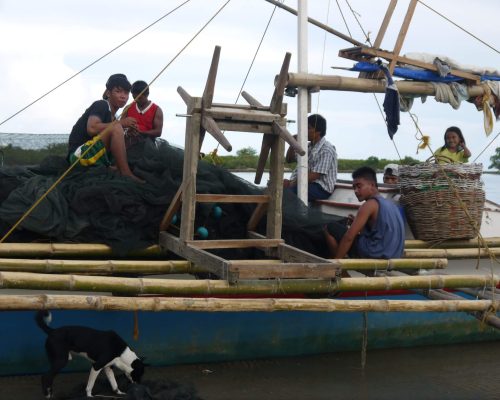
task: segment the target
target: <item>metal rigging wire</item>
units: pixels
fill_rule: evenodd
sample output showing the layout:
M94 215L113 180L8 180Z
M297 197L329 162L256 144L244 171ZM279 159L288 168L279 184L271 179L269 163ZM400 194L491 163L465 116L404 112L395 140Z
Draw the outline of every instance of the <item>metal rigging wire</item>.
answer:
M62 82L53 88L31 102L7 118L0 122L0 126L2 125L16 116L62 86L77 76L109 55L115 51L159 22L192 0L186 0L181 4L171 10L141 30L112 49L89 64Z

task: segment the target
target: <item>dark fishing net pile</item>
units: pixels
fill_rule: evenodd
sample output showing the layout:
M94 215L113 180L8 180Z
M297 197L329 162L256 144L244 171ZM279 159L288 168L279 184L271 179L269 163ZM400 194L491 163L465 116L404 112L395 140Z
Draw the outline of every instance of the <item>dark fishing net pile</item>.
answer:
M159 226L167 208L182 182L183 150L173 146L162 140L153 141L147 140L128 149L129 164L135 174L145 180L146 184L139 184L102 166L76 168L58 184L40 204L29 214L15 231L7 238L6 242L20 242L41 241L108 244L120 254L158 243ZM68 165L65 159L53 156L45 159L40 165L28 167L0 167L0 230L2 237L66 170ZM336 217L321 213L317 208L304 206L293 193L285 191L283 198L283 238L288 243L307 251L323 256L327 256L322 226ZM246 225L255 208L255 204L218 204L218 213L214 213L214 204L198 203L196 210L195 232L199 227L205 227L209 239L246 238ZM263 194L263 189L249 183L224 169L202 160L199 164L197 179L197 192L219 194ZM265 233L265 216L258 226L258 232ZM168 229L178 235L179 217L175 225ZM246 254L233 254L234 257L252 257L249 249ZM196 234L195 239L206 238Z

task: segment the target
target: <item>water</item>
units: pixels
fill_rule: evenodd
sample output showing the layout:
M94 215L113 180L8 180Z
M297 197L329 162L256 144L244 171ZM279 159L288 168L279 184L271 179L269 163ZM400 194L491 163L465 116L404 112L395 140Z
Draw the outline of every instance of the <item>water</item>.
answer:
M483 174L482 179L484 183L486 198L496 203L500 204L500 174ZM253 183L253 181L255 176L255 172L238 172L234 174L248 181ZM350 173L339 173L338 176L339 179L345 179L350 180L352 178ZM265 171L261 182L261 186L265 186L269 178L269 174ZM377 176L378 181L382 182L383 174L379 173ZM291 173L285 173L285 178L289 177Z
M279 359L257 360L208 364L178 365L166 367L146 368L144 383L174 382L181 387L193 386L202 399L209 400L352 400L406 399L411 400L461 400L470 399L495 400L499 398L500 382L495 375L499 365L497 358L500 351L500 342L383 350L368 350L365 369L361 368L361 351ZM0 377L1 400L41 399L40 376L32 376ZM57 376L54 388L57 399L77 399L68 393L78 393L83 394L88 377L86 373L65 373ZM116 399L110 391L108 382L103 381L95 386L94 394L101 394ZM119 373L117 379L121 389L126 391L127 383ZM174 397L173 392L171 396L162 398L188 400L192 397L182 396Z

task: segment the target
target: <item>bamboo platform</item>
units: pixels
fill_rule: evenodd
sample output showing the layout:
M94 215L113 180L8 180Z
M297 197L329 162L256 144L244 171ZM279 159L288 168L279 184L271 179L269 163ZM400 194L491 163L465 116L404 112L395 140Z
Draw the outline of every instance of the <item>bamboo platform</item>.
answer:
M320 276L300 279L274 277L254 279L240 279L237 285L222 279L196 279L210 271L201 263L195 263L184 260L162 260L163 253L158 246L152 246L123 259L115 258L112 249L102 244L22 243L0 243L0 289L16 289L16 295L3 293L0 297L0 310L21 310L46 308L90 310L140 310L163 311L169 310L198 311L293 311L298 310L334 312L383 311L411 311L468 312L498 322L491 310L496 310L499 302L496 298L500 277L490 274L472 274L446 275L449 259L457 257L474 257L481 253L476 240L435 243L441 248L428 249L429 244L418 241L408 241L405 254L417 257L389 260L355 259L335 260L341 269L376 276L346 277L331 279ZM308 296L327 297L341 293L406 290L425 295L430 300L352 300L307 298ZM247 265L264 272L276 265L284 265L278 260L231 260L237 265ZM474 295L475 300L458 295L444 295L442 290L453 290ZM500 243L500 238L488 238L483 242L494 247ZM43 290L52 294L34 294L34 290ZM221 299L228 296L237 296L237 299ZM287 299L279 299L280 296L293 296ZM499 248L489 248L490 254ZM169 274L176 274L176 278L169 278ZM429 273L417 275L424 270Z

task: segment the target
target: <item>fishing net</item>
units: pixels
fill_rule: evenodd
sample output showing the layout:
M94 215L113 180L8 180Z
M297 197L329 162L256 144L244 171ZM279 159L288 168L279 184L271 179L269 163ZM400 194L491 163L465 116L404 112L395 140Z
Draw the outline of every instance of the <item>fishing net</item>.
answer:
M167 208L182 182L183 150L169 144L163 140L148 140L135 145L128 150L129 163L134 173L145 180L146 184L138 184L102 166L86 167L77 167L40 203L8 238L9 242L22 242L38 240L84 243L104 243L110 245L118 253L122 254L158 243L159 226ZM0 167L0 230L3 236L69 166L63 158L53 156L46 159L39 165L28 167ZM290 244L323 257L328 256L323 235L323 226L339 217L321 213L317 207L305 207L292 192L285 191L283 197L283 239ZM196 210L195 231L204 226L209 239L246 238L246 225L256 205L251 204L218 204L198 203ZM197 176L197 192L219 194L263 194L263 188L253 185L222 168L200 160ZM257 255L251 250L218 250L219 253L241 251L245 254L221 254L227 257L241 257L250 258ZM256 230L265 234L265 216ZM178 233L179 218L169 230Z

